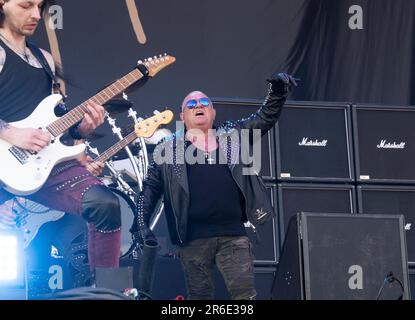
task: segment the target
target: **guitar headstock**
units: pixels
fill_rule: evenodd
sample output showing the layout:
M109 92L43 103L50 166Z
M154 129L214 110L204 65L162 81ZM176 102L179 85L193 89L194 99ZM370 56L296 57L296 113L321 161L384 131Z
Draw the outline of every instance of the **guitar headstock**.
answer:
M176 61L176 58L172 56L166 54L147 58L143 61L138 61L138 64L142 64L143 65L148 69L149 75L151 78L155 75L161 70L166 67L172 64Z
M135 132L138 137L141 137L148 138L152 136L160 125L168 124L169 123L173 120L174 116L173 112L170 110L165 110L165 111L158 113L151 117L141 121L135 125Z

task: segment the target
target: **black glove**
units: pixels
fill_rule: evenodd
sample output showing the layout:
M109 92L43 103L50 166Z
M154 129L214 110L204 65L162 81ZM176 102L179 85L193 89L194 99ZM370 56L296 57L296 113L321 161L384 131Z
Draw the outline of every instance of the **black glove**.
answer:
M147 226L140 229L140 232L143 243L143 245L152 246L158 246L158 241L153 232L152 232Z
M286 96L292 91L293 87L297 87L297 82L295 81L300 79L296 79L291 76L291 75L284 73L275 73L268 79L266 80L271 84L271 88L274 93L279 96Z

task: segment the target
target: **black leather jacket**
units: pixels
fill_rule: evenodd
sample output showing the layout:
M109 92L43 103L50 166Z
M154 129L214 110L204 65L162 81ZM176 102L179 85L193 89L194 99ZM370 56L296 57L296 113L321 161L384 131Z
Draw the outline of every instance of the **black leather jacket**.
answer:
M143 183L143 189L139 197L137 209L138 228L148 227L149 221L157 203L161 196L164 196L164 206L170 237L173 244L182 246L186 244L186 238L189 202L189 194L186 165L184 161L184 152L189 142L184 140L184 134L177 133L167 138L156 147L155 154L158 148L164 148L164 160L169 159L168 163L159 163L153 162L148 171L147 177ZM235 161L235 156L240 154L241 148L240 139L226 139L236 133L240 137L241 129L260 129L261 136L271 129L278 119L286 98L277 96L270 88L267 97L259 110L248 118L235 121L227 121L221 127L217 128L220 148L225 151L229 168L236 183L240 189L245 199L245 223L247 219L255 227L269 220L274 214L269 195L262 180L257 173L243 175L244 165Z

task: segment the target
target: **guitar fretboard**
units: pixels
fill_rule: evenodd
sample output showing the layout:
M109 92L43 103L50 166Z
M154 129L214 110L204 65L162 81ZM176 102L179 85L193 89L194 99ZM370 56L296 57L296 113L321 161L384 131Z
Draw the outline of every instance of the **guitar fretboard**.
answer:
M144 76L138 69L134 69L134 70L104 89L92 97L73 109L62 117L50 124L46 129L55 137L56 137L63 133L71 127L82 119L87 111L87 104L92 101L98 104L102 105L121 93L127 88L136 82Z
M119 151L131 143L138 138L138 137L135 131L133 131L117 143L112 146L99 155L98 157L94 159L94 161L105 162Z

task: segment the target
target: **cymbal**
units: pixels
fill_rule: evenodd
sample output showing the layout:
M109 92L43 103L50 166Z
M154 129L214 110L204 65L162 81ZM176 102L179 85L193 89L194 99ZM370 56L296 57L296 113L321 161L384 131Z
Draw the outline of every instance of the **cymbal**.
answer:
M131 101L123 99L113 99L104 104L106 111L112 115L117 114L119 114L127 111L134 105Z

